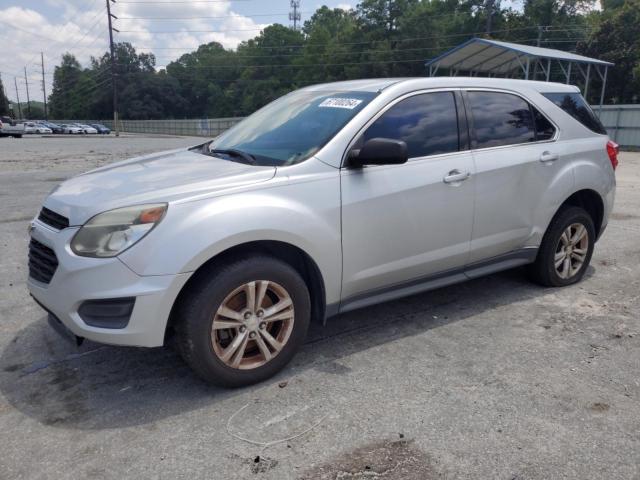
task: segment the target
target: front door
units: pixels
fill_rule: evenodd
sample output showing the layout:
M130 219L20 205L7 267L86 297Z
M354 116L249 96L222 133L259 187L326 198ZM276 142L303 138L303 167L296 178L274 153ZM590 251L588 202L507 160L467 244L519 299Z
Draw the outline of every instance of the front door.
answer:
M367 128L356 144L378 137L406 141L410 160L404 165L372 166L361 168L342 168L341 173L343 260L343 306L362 306L368 303L362 299L378 297L411 284L417 285L433 275L462 268L468 261L473 217L474 185L474 166L471 154L460 143L455 93L450 91L414 94L393 104Z

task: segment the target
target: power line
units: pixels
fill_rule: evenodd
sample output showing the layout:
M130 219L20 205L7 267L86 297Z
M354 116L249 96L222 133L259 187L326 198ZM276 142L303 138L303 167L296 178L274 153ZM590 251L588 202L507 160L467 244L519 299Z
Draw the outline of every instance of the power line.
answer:
M117 3L124 4L182 4L189 3L187 4L198 3L219 3L242 2L248 2L254 0L173 0L169 1L155 0L140 0L138 1L120 1Z
M322 67L333 66L361 65L368 64L402 63L415 62L425 62L424 57L419 59L388 60L376 61L356 62L332 63L298 64L300 65L292 64L257 65L210 65L212 66L205 65L196 65L188 67L191 69L205 69L228 68L273 68L271 67L285 68L289 67L294 68ZM162 66L158 66L157 68L166 68L166 65Z
M389 53L431 50L429 51L440 50L446 48L452 48L457 45L448 45L450 46L434 47L397 48L389 50L369 50L347 51L335 51L312 53L277 54L269 55L245 55L235 54L232 59L257 58L267 59L275 57L285 57L298 58L324 56L347 55L358 55L382 53ZM172 59L176 57L160 56L155 56L156 59ZM183 56L192 54L186 53L171 63L178 63Z
M260 31L264 29L264 27L256 27L258 28L240 29L212 30L170 30L160 31L138 30L119 30L119 33L136 33L159 34L186 33L225 33L232 32L255 31Z
M118 21L129 20L171 20L173 21L186 20L220 19L237 18L244 17L248 18L263 17L269 17L282 16L287 17L290 13L264 13L262 14L253 14L213 16L180 17L118 17ZM123 2L117 2L120 3L125 3ZM311 13L309 12L303 12L306 13Z
M477 35L484 34L484 32L472 32L456 34L440 35L422 37L400 38L389 38L381 40L373 40L356 42L308 43L304 44L271 46L259 45L252 45L250 49L274 49L297 48L302 48L332 45L330 46L343 45L367 45L386 42L387 43L406 42L424 40L429 40L460 37L470 37ZM196 50L203 44L192 47L161 47L139 46L138 48L142 50L183 50L191 48ZM510 29L493 30L493 33L525 31L538 28L536 26L523 27ZM178 33L196 33L193 31L183 30ZM214 31L205 31L211 33L217 33ZM557 30L560 31L566 31L567 29Z

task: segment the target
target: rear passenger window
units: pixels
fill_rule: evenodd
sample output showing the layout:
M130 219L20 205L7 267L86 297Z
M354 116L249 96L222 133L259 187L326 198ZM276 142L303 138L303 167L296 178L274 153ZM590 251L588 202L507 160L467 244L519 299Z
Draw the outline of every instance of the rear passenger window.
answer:
M531 110L533 114L535 126L536 134L536 139L539 141L544 140L548 140L553 138L555 134L555 128L551 122L541 113L535 107L531 106Z
M573 93L543 93L544 96L592 131L599 134L607 134L606 130L598 118L579 92Z
M409 158L459 151L458 123L455 100L452 92L434 92L436 93L421 94L413 96L401 101L389 109L366 130L363 136L364 141L374 138L386 138L404 141L407 145Z
M484 148L532 142L536 140L532 114L528 103L518 96L506 93L469 91L468 97L472 114L476 139L475 148Z

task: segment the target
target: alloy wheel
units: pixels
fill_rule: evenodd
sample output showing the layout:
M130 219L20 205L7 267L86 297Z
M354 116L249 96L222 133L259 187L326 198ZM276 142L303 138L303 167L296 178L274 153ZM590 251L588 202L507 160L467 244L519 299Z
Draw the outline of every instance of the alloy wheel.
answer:
M211 340L213 349L218 358L229 367L239 369L253 369L265 365L281 352L288 340L293 329L295 315L293 303L290 295L285 288L275 282L267 280L257 280L239 286L226 296L214 315L211 331Z
M587 229L580 223L573 223L566 228L560 237L556 249L554 259L554 266L559 277L563 279L568 279L574 276L582 267L586 259L589 245L589 237Z

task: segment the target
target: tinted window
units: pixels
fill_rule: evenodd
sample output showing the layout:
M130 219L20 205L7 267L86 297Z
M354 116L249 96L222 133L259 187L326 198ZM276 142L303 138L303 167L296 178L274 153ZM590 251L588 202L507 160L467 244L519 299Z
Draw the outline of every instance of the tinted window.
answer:
M473 117L476 137L476 148L483 148L531 142L535 140L535 133L529 104L521 98L515 95L495 92L467 92Z
M407 143L409 158L459 151L459 145L457 115L455 100L452 92L439 92L412 96L398 103L389 109L368 128L363 137L364 141L374 138L387 138L401 140Z
M535 124L536 134L536 140L548 140L554 137L555 132L555 128L551 122L541 113L535 107L531 106L531 110L533 114Z
M586 127L596 133L603 134L607 133L604 127L581 95L577 93L544 93L543 95L585 126Z

